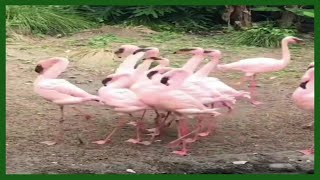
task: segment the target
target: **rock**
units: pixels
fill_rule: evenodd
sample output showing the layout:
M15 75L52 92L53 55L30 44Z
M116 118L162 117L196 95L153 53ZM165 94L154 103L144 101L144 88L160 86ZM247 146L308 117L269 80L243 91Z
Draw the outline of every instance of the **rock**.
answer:
M296 168L292 165L288 163L271 163L273 164L269 164L269 169L275 171L279 171L284 172L282 171L291 172L296 171Z

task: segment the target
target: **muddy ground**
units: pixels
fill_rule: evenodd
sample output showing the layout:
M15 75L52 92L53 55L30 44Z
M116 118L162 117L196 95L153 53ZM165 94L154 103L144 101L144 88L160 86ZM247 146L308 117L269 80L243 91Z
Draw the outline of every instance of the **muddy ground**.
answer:
M307 38L307 46L291 48L292 61L285 71L263 75L259 75L259 99L265 103L256 108L244 101L238 101L235 110L231 115L218 117L217 121L218 127L216 133L197 142L191 146L189 156L181 157L171 153L172 149L166 145L176 137L175 125L167 129L164 136L159 138L160 140L149 146L133 145L124 141L134 136L134 128L129 126L124 127L122 131L115 135L111 144L101 145L95 145L90 142L104 137L116 124L118 115L106 107L84 105L80 108L92 114L93 118L87 121L81 116L70 108L66 107L65 140L61 145L47 146L40 141L51 140L57 131L59 114L58 106L44 100L33 92L33 81L37 75L34 70L37 61L44 58L55 56L68 56L71 62L69 68L61 77L66 79L91 93L95 94L101 85L101 81L106 75L111 73L119 62L112 61L109 51L119 46L121 42L110 42L105 49L93 49L88 46L88 42L94 37L108 34L112 34L118 37L131 38L133 44L159 47L165 57L170 58L176 67L189 57L176 56L171 53L177 48L195 46L216 48L221 50L223 54L222 62L232 62L242 58L263 56L277 58L281 57L280 49L248 47L237 47L220 43L219 36L205 37L187 35L160 42L146 37L157 33L144 28L133 28L105 27L100 29L79 33L72 36L59 38L51 37L30 37L15 35L10 35L7 40L6 79L6 169L8 174L38 174L47 173L52 174L71 173L97 174L106 173L129 173L126 169L131 169L138 173L289 173L313 173L313 157L303 156L295 150L308 149L313 143L313 129L302 129L303 125L313 120L313 114L299 109L293 104L290 98L308 64L314 60L313 39ZM242 74L238 73L227 73L213 72L215 76L230 84L237 82ZM246 164L234 165L233 161L247 161ZM153 123L149 120L146 124L151 127ZM153 114L149 114L147 119L152 119ZM218 41L207 41L213 37Z

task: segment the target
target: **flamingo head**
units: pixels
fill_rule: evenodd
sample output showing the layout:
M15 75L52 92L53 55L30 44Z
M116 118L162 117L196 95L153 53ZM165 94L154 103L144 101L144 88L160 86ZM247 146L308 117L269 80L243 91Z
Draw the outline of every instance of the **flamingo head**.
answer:
M312 68L314 68L314 62L313 62L311 63L310 63L307 69L308 70Z
M108 77L102 80L102 84L105 86L107 86L107 83L113 80L111 79L113 78Z
M147 74L147 76L149 79L153 79L151 78L156 74L163 74L171 70L172 69L167 67L165 68L158 68L154 70L150 70Z
M189 72L183 69L175 69L173 70L172 70L164 74L164 75L160 81L163 84L167 86L171 85L169 81L171 80L171 82L176 83L182 82L188 77L191 75Z
M66 63L67 64L69 63L68 59L60 57L53 57L53 58L42 60L38 62L35 68L35 72L39 73L40 74L41 74L54 65L59 62L63 62L62 61Z
M193 48L186 48L180 49L174 52L174 54L185 54L198 55L202 55L204 53L204 49L199 47L195 47Z
M132 53L135 54L136 54L140 52L144 52L144 58L154 57L158 57L160 54L160 52L158 48L154 47L148 47L146 48L142 48L138 49Z
M104 86L108 86L106 85L115 81L120 81L121 79L124 80L128 79L128 76L129 78L131 74L127 73L122 73L124 74L114 74L108 75L104 80L103 78L102 83Z
M161 66L166 67L170 65L170 63L169 59L161 57L150 57L142 59L144 62L146 60L157 61Z
M118 58L125 58L131 54L138 49L139 49L139 47L134 45L123 45L119 47L114 53Z
M204 51L205 54L210 57L220 59L221 57L221 53L222 55L221 51L213 49L208 49Z
M304 45L305 44L303 39L298 38L293 36L288 36L282 39L284 40L281 41L284 41L290 44L300 44Z

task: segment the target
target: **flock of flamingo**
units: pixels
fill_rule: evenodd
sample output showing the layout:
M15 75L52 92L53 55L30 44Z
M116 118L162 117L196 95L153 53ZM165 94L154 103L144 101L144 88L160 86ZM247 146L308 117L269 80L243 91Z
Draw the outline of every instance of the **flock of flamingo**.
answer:
M290 55L288 44L303 43L301 39L289 36L282 39L282 59L262 58L255 58L245 59L228 64L219 64L221 51L213 49L205 49L198 47L177 50L174 54L188 54L192 57L180 68L169 67L169 59L160 56L159 49L154 47L140 47L133 45L123 45L113 53L124 60L115 71L102 80L103 85L99 90L97 95L90 94L64 79L59 79L58 76L65 71L69 63L67 58L55 57L39 61L34 71L39 74L34 83L34 91L45 99L58 105L61 110L60 129L54 140L41 142L48 145L58 144L63 138L64 106L84 103L90 101L97 101L99 106L110 106L119 116L118 124L105 139L93 142L100 145L110 142L112 135L124 125L129 124L136 127L136 137L126 141L136 144L150 145L156 137L163 133L163 129L169 127L173 121L177 123L178 138L168 144L182 148L172 152L179 155L187 155L187 145L196 141L200 138L207 136L215 130L215 117L232 111L237 100L244 99L248 101L254 106L261 104L256 98L256 74L277 71L284 69L290 61ZM300 85L293 94L292 98L299 108L314 111L314 66L312 62L303 77ZM237 90L217 78L207 76L214 70L225 71L240 71L245 73L244 78L238 83L240 84L246 81L250 83L250 92ZM154 111L156 115L154 119L155 128L146 129L143 125L143 119L146 111ZM206 58L211 58L208 63L196 70L199 65ZM196 126L191 130L188 123L196 119ZM313 147L307 150L301 151L305 154L313 154ZM91 117L74 106L73 108L87 117ZM131 114L141 112L142 116L138 118ZM158 63L157 67L150 68L153 61ZM145 132L151 137L143 141ZM228 111L219 111L226 107ZM135 120L128 122L128 118Z

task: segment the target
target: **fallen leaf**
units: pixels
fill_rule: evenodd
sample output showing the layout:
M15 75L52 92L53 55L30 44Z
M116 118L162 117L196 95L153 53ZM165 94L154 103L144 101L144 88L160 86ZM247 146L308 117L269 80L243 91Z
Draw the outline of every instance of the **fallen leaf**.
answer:
M136 173L134 170L130 169L126 169L127 172L132 173Z
M249 161L234 161L233 164L240 165L245 164Z

